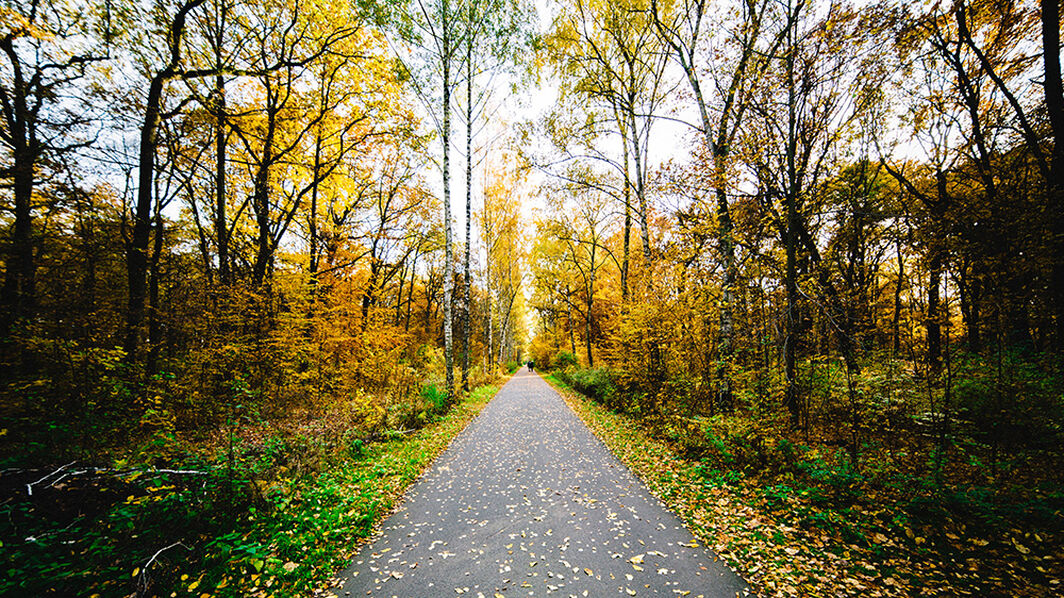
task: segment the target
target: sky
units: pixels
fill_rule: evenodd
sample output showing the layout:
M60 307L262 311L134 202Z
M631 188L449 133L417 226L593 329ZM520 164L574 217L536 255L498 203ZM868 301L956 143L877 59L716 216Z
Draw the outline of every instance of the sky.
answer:
M511 130L522 123L541 121L554 109L559 97L559 82L547 65L539 74L537 82L518 91L518 97L508 97L498 115L498 127ZM649 147L649 172L672 160L684 160L689 156L694 130L689 125L671 120L658 119L654 122ZM523 208L526 222L531 225L546 206L538 191L539 187L549 179L549 175L541 171L535 171L528 177L524 195L526 199ZM559 10L559 4L554 0L535 0L540 35L548 33ZM667 71L667 79L682 82L682 73L676 65L670 64ZM503 97L508 96L508 80L500 80L496 96ZM669 114L673 118L686 118L693 121L696 114ZM456 226L465 226L461 221L456 221ZM501 131L501 136L506 137L506 131ZM458 189L453 187L452 193Z

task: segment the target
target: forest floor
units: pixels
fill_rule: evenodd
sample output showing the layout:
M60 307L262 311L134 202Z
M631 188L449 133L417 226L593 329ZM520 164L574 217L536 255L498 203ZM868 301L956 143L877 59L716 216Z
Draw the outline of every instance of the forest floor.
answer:
M235 459L227 460L224 446L214 446L220 454L185 459L160 468L121 461L92 466L81 463L43 469L8 468L0 473L0 596L264 596L305 596L319 589L325 579L343 569L375 524L387 515L403 493L494 396L497 387L483 385L419 430L389 434L375 442L339 442L337 431L322 423L330 414L311 420L294 416L292 422L264 422L236 438Z
M959 515L936 526L910 524L888 496L864 495L860 504L826 508L811 499L820 489L804 487L798 480L744 475L740 472L711 470L702 463L683 458L681 451L656 435L641 419L613 412L574 391L552 376L547 377L577 414L627 467L644 481L654 494L681 517L700 540L720 555L764 596L1040 596L1060 595L1064 590L1064 540L1059 532L1030 530L1017 524L993 535Z
M361 550L335 591L341 595L431 597L450 595L504 598L511 596L678 596L720 598L749 595L747 584L696 541L676 516L665 509L593 435L546 382L526 370L521 370L408 492L399 511L384 522L381 534Z

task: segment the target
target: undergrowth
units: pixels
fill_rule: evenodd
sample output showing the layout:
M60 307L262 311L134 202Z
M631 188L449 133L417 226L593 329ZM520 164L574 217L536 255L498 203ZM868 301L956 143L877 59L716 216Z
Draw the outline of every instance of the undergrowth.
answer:
M481 386L445 412L438 390L427 387L422 396L436 406L420 430L393 430L372 438L327 438L306 427L304 433L265 432L252 440L231 436L212 456L185 458L162 469L142 463L116 462L103 469L72 464L34 484L49 472L7 469L2 476L3 503L0 507L0 549L5 553L0 596L78 595L91 596L303 596L341 568L378 519L389 512L402 490L411 483L494 394L496 386Z
M754 421L736 416L708 418L650 418L610 408L603 402L568 393L570 405L625 464L640 476L660 498L681 515L698 535L768 595L913 595L923 593L1042 596L1054 594L1064 582L1064 556L1059 550L1064 532L1064 494L1058 487L956 483L935 474L933 466L909 471L885 459L883 447L862 446L862 467L854 468L846 451L805 445L799 439L770 433ZM571 375L548 375L548 380L563 390L575 389ZM951 447L951 459L961 459L964 447Z

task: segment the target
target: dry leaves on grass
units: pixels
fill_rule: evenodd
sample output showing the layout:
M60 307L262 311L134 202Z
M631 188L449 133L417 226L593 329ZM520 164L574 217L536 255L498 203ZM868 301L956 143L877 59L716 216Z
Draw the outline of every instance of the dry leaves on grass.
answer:
M763 492L748 482L708 488L692 463L683 459L664 442L649 435L636 420L609 411L587 399L562 390L568 404L608 447L664 502L687 522L693 533L766 596L855 596L974 595L1004 591L1027 596L1040 596L1062 587L1053 573L1064 560L1064 551L1042 551L1042 564L1020 568L1017 560L1031 557L1027 544L1038 541L1018 533L998 548L1012 547L1011 555L987 551L988 540L962 537L964 528L946 535L952 546L933 546L910 529L911 538L891 537L880 531L868 531L868 542L859 544L818 528L806 528L767 506ZM1032 585L1030 568L1045 576ZM973 547L985 558L974 558ZM969 558L952 562L961 553Z

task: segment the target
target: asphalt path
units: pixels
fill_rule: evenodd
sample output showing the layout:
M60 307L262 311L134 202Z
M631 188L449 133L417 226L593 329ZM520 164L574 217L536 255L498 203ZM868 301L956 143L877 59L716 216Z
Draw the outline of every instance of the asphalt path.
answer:
M749 587L716 556L699 545L677 517L669 511L599 442L552 388L537 375L521 369L408 492L400 509L384 522L378 535L360 551L334 591L340 596L509 598L519 596L662 596L702 598L742 596Z

